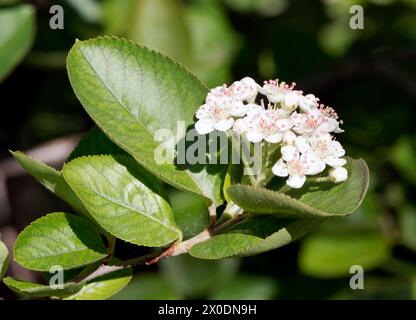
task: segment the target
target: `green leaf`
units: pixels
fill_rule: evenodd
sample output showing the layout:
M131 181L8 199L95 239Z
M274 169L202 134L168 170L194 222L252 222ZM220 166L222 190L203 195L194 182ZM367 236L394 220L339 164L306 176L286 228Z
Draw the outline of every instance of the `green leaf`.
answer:
M378 232L367 230L365 231L357 231L325 233L324 232L312 235L303 241L299 255L299 266L302 272L311 276L323 278L341 277L350 275L350 267L354 265L360 265L366 270L371 270L383 264L390 257L390 248L383 235Z
M67 0L65 1L77 14L82 20L90 24L99 24L102 19L102 12L101 3L94 0Z
M406 136L400 138L395 144L392 151L392 159L393 163L402 176L406 179L416 185L416 167L414 163L416 155L416 140Z
M200 233L210 225L210 219L206 203L203 198L195 194L174 189L169 193L169 197L174 215L175 222L183 233L183 238L186 239L190 238Z
M190 32L191 40L192 65L191 70L211 87L224 83L230 80L231 76L231 69L233 60L240 46L240 41L238 33L234 31L223 5L215 1L193 1L188 4L185 9L185 15L187 26Z
M6 272L9 264L9 253L7 248L5 244L1 241L0 242L0 281Z
M304 219L292 220L287 222L283 227L267 236L260 242L256 246L252 247L241 253L241 255L246 256L254 255L269 251L283 246L303 237L319 228L322 222L322 219L316 218L302 218Z
M132 277L132 268L127 268L110 273L92 280L86 283L80 291L72 295L64 298L66 300L104 300L109 298L123 289L130 281Z
M65 283L62 289L54 289L47 285L45 285L23 281L18 280L8 277L2 280L8 287L19 295L29 297L51 297L49 296L57 297L61 297L70 295L75 293L79 291L84 285L84 283Z
M189 253L194 257L202 259L220 259L227 258L232 256L236 256L253 247L259 244L262 240L262 238L256 236L238 233L230 233L226 234L221 234L203 242L197 244L192 247Z
M65 283L74 281L74 279L83 279L90 274L95 271L102 265L102 261L97 261L93 263L86 266L81 267L73 269L63 271L63 280ZM52 270L52 272L42 272L42 275L44 279L48 282L55 276L56 276L57 272L56 270Z
M0 9L0 82L11 72L27 53L32 45L35 32L35 13L33 7L30 5L25 4L16 6Z
M51 213L35 221L24 229L17 238L14 248L14 256L16 261L21 265L31 270L44 271L49 271L52 266L59 265L65 270L84 266L104 258L107 254L100 235L94 225L84 218L69 214L68 213Z
M399 223L401 242L407 247L416 252L416 232L415 234L416 226L416 209L409 205L399 212Z
M83 136L81 140L72 152L68 158L66 162L70 162L72 160L83 156L94 155L126 155L126 152L120 148L115 144L97 127L93 127L88 133Z
M129 21L131 21L127 32L126 37L147 47L160 52L185 65L189 66L191 58L190 51L190 35L184 19L183 5L180 0L137 0L133 9L130 13Z
M350 32L349 26L345 23L344 19L339 19L334 21L327 24L323 25L319 31L318 40L320 45L325 52L327 54L334 57L340 57L344 55L350 48L354 42L357 38L357 34Z
M223 171L223 166L212 165L189 167L172 163L157 163L154 152L156 148L161 148L161 144L155 140L155 135L161 129L169 130L178 141L183 140L185 133L178 129L178 121L182 121L185 129L193 125L195 112L205 99L207 88L191 74L179 65L162 55L128 41L116 38L102 37L91 40L76 42L69 54L67 65L71 84L78 98L88 113L108 137L131 155L147 169L159 178L178 188L202 195L216 204L222 203L221 191Z
M108 35L120 35L124 33L128 30L129 24L128 22L130 18L132 10L134 7L136 0L106 0L102 2L103 23L104 27L104 33Z
M282 219L271 216L263 215L259 216L253 216L235 225L226 231L226 233L217 235L203 242L196 244L191 248L190 253L192 256L203 259L218 259L227 258L233 256L248 256L257 254L281 247L305 235L319 227L321 223L321 219L315 218L307 218L295 220L289 219Z
M128 157L98 156L90 156L76 159L65 165L63 173L65 179L81 200L97 222L112 235L125 241L140 245L157 247L166 245L180 237L180 231L175 224L172 211L167 201L161 196L164 192L161 185L155 177L141 167L132 159Z
M228 196L227 191L228 189L232 184L230 172L229 174L228 171L225 177L223 187L223 191L224 197L227 202L228 203L232 202L231 198Z
M302 189L296 190L293 189L285 194L267 189L244 185L233 185L227 191L229 197L239 206L248 212L255 213L271 214L281 217L318 217L341 216L353 213L359 207L363 200L368 188L369 178L368 168L366 164L363 160L355 160L349 159L346 167L349 173L349 179L343 183L335 184L330 182L324 183L307 183Z
M18 163L31 175L45 187L57 196L66 202L78 212L91 219L92 219L88 211L68 185L59 171L51 167L28 156L21 152L11 152L11 153Z

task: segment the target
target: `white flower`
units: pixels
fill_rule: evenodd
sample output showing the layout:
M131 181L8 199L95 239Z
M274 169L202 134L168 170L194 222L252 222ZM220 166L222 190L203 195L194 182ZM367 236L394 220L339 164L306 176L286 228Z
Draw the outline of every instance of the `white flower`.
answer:
M246 133L249 127L248 124L255 119L260 116L261 113L265 110L263 106L251 103L250 103L246 105L245 104L246 112L246 117L239 119L236 120L234 124L233 129L236 133L241 134Z
M298 106L300 99L301 95L300 91L290 90L288 90L284 95L282 101L282 106L285 110L285 111L289 113L295 110Z
M345 131L341 129L340 129L339 125L342 124L342 121L338 121L338 116L334 109L330 107L325 107L324 105L320 105L319 109L323 117L323 120L320 126L320 130L323 132L328 132L341 133Z
M272 171L276 176L285 177L289 177L286 182L286 184L293 188L297 189L302 187L306 180L306 175L313 175L319 173L320 168L319 159L312 153L308 151L302 154L298 151L296 147L292 146L284 146L281 150L282 156L273 167Z
M317 107L319 99L317 98L312 94L309 94L305 96L301 95L299 98L299 107L302 111L307 112Z
M229 106L231 105L235 108L233 112L234 112L236 117L241 117L245 115L247 108L242 102L242 101L234 96L232 88L228 87L224 83L224 85L216 87L210 90L210 91L207 95L205 103L211 106L218 105L225 105Z
M229 97L217 96L211 96L210 99L207 99L207 103L201 106L196 113L196 118L199 119L195 124L195 128L199 134L208 134L214 130L223 131L229 130L234 124L234 117L239 117L244 116L247 111L247 105L244 105L241 101L237 101Z
M308 112L304 113L293 112L291 116L294 125L293 130L297 133L303 135L322 134L332 132L338 133L343 131L339 127L340 122L337 121L337 117L332 108L326 108L322 107L318 108L312 107Z
M287 83L283 82L279 82L279 80L268 80L270 81L265 81L263 87L259 88L259 92L266 96L271 103L278 103L283 101L285 95L291 93L296 85L297 84L293 83L289 86Z
M278 82L278 80L270 80L266 81L262 88L259 89L259 92L267 96L269 102L274 103L280 103L283 109L286 113L288 115L297 108L299 103L302 96L302 92L294 89L296 83L292 83L290 86L284 82Z
M230 87L233 98L237 100L246 101L250 103L254 102L255 99L258 93L258 85L253 79L249 77L246 77L239 81L235 81Z
M284 96L285 92L285 85L287 85L283 82L279 84L278 80L268 80L270 81L265 81L263 87L259 89L260 93L261 93L266 96L271 103L280 103L282 100Z
M299 113L295 111L291 116L294 125L292 130L299 134L304 135L312 134L320 124L322 121L322 116L318 109L314 109L307 113Z
M345 181L348 179L348 171L343 167L338 167L330 170L329 175L333 180L333 181L337 183Z
M229 86L225 85L213 88L206 97L205 104L200 107L196 113L197 120L195 127L199 134L207 134L214 130L225 131L231 130L237 134L244 134L248 141L252 143L259 143L263 141L276 145L280 150L281 157L275 164L272 169L274 175L287 178L286 183L293 188L301 188L306 180L306 176L319 174L324 171L327 166L331 167L329 173L329 178L335 182L341 182L346 180L348 176L347 170L343 167L346 163L344 157L345 151L340 143L334 140L331 133L342 132L339 125L343 122L338 120L338 116L334 110L319 103L319 99L312 94L303 95L302 91L295 90L295 82L290 85L276 80L266 81L261 88L252 78L246 77ZM267 101L261 100L260 104L255 103L258 93L267 97Z
M328 165L334 168L341 167L346 164L346 160L340 157L345 156L345 151L342 146L338 141L333 140L331 134L325 133L318 136L314 136L307 138L300 136L296 138L296 145L301 153L308 152L312 152L320 161L321 170L318 172L322 172L325 168L327 164Z
M247 107L247 111L246 113L248 118L254 118L260 115L265 110L264 106L252 103L250 103L246 105Z
M249 141L255 143L259 142L264 139L266 141L272 143L279 143L282 139L284 133L291 129L292 125L292 121L286 118L282 118L278 110L272 109L264 110L258 109L252 112L248 111L248 115L245 121L247 126L246 131L246 136Z
M224 84L225 85L214 87L216 88L211 89L209 93L207 94L206 101L204 101L208 104L214 104L218 102L223 99L226 99L231 98L232 93L231 89Z

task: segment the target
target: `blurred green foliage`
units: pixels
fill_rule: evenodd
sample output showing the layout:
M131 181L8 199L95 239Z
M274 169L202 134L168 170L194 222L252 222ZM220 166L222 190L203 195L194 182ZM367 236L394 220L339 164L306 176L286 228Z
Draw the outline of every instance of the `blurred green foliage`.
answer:
M277 77L286 81L297 81L303 91L316 93L324 103L335 107L344 122L345 133L340 137L350 155L364 158L369 165L372 179L369 193L360 209L353 215L342 221L335 219L305 239L273 252L239 260L199 261L189 257L180 257L165 261L156 269L138 272L132 283L115 298L121 299L228 298L242 299L247 298L324 298L329 299L416 298L416 134L414 122L416 118L416 0L333 0L329 1L277 0L85 0L38 1L36 5L16 4L24 1L2 0L0 4L0 93L4 105L18 111L1 119L0 140L3 156L7 149L23 149L54 137L84 131L91 125L73 94L67 79L65 68L66 53L76 38L84 39L102 34L123 36L159 51L181 62L211 87L248 75L258 80ZM200 231L208 222L202 218L194 225L186 217L205 216L206 210L201 199L173 190L169 195L174 209L183 220L177 223L187 226L186 238ZM49 6L60 3L65 9L65 30L49 29ZM365 270L365 290L349 289L350 265L361 264ZM365 17L365 30L351 30L349 26L350 8L354 4L363 5ZM36 35L33 47L17 69L11 73L29 49L36 29ZM11 14L16 14L16 24L10 24Z
M0 81L2 81L8 74L20 61L25 55L29 49L33 41L34 36L35 22L34 11L32 7L28 5L17 5L19 6L4 9L0 11Z
M139 299L233 299L239 300L250 299L272 299L277 297L278 289L277 283L273 278L269 277L239 273L239 261L235 259L217 260L206 261L193 258L190 256L180 256L173 259L162 261L159 272L150 272L138 273L128 287L112 298L115 299L126 299L130 300Z

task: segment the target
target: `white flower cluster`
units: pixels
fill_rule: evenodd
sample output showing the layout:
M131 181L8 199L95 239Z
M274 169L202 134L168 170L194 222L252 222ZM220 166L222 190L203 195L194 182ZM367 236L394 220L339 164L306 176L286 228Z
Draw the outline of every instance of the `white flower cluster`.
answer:
M311 94L303 95L302 91L295 90L295 84L290 85L276 80L266 81L263 86L258 85L253 79L247 77L239 81L234 82L230 87L225 85L212 89L207 95L205 104L200 107L196 114L197 121L195 127L199 134L208 134L214 130L225 131L231 130L246 136L247 140L253 143L264 141L273 144L281 144L281 157L272 168L273 174L280 177L288 177L286 183L293 188L301 188L305 182L307 175L315 175L324 171L327 165L331 167L329 174L333 181L340 182L347 180L348 173L344 166L347 162L343 157L345 152L340 143L334 139L331 133L343 132L340 127L341 122L333 109L319 104L319 99ZM258 93L268 98L267 109L262 99L260 104L256 103Z

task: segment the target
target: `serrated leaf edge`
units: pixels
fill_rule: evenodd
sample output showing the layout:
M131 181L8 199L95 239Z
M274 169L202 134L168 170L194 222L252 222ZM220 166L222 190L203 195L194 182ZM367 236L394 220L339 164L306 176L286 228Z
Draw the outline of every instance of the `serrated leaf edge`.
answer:
M154 50L147 47L121 37L111 36L100 36L95 38L81 41L77 40L73 46L68 53L66 67L67 65L67 73L71 83L72 82L69 70L72 68L67 64L73 50L81 45L81 43L92 43L97 41L106 40L113 40L126 43L131 46L134 46L147 51L168 60L190 75L193 78L208 91L208 87L195 75L191 72L184 66L178 62L167 56L159 52ZM214 199L211 199L198 184L195 180L195 178L188 174L188 176L192 181L195 186L199 191L199 195L201 195L207 199L210 203L214 203ZM127 150L126 149L123 143L118 142L114 140L110 134L108 134L107 130L100 125L94 121L98 127L102 130L111 141L117 145L119 145L123 150ZM175 186L181 189L184 189L190 192L195 193L195 191L180 185L176 185L174 182L170 182ZM163 177L159 175L157 171L151 172L164 181ZM144 164L144 166L149 166L148 162L141 160L140 163ZM78 99L80 101L79 97L76 92L74 92ZM94 119L91 115L87 112L92 119Z
M83 217L77 215L59 211L60 212L55 212L49 213L33 221L29 224L22 230L17 237L13 246L13 252L16 252L16 245L21 237L23 232L28 228L34 228L36 224L42 222L40 221L45 220L51 216L56 215L69 215L71 216L85 221L95 228L94 224L90 221ZM13 261L14 261L20 265L31 270L40 271L44 271L46 270L41 270L35 269L32 267L27 267L16 260L15 256L14 254ZM95 260L94 262L101 260L107 256L107 254L102 254L102 258ZM91 262L78 266L80 267L88 265L93 262ZM97 231L99 235L99 233L98 229L95 230ZM49 256L47 257L51 257L53 256Z
M238 184L230 186L227 190L227 193L234 186L238 186L247 189L256 190L260 190L265 193L269 193L270 195L279 197L290 202L292 201L297 203L297 204L305 209L309 212L314 216L319 217L336 217L345 216L351 214L357 210L363 202L364 198L369 186L369 170L367 165L365 161L361 159L357 159L349 158L353 161L359 161L363 163L366 171L366 175L365 184L360 195L360 200L355 207L355 208L343 214L341 214L326 212L320 209L315 208L305 203L286 194L276 191L260 187ZM234 199L233 201L238 205L238 204ZM302 215L307 217L310 215Z
M65 168L69 167L69 166L73 165L73 162L84 161L88 161L95 158L104 158L113 157L113 155L89 155L87 156L82 156L72 160L69 162L64 164L62 171L63 176L69 185L69 183L65 178ZM181 230L178 228L172 228L158 221L151 217L150 217L153 221L157 222L168 229L177 233L179 239L181 236ZM142 243L134 242L126 238L118 236L115 236L118 238L122 240L135 245L139 245L147 247L153 247ZM83 204L85 207L86 205L79 195L79 193L75 190L73 190L74 192ZM100 222L96 221L100 226L102 229L107 230L105 228ZM136 209L128 207L130 208L128 209L138 212ZM128 157L122 155L119 157L124 157ZM163 198L162 196L158 194L161 198ZM148 218L150 216L144 215ZM133 158L130 160L134 160Z

